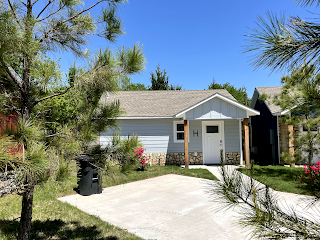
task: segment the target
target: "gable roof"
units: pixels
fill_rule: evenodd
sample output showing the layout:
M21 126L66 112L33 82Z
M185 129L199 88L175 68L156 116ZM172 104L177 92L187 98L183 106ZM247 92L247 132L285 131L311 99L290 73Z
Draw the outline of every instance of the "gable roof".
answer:
M282 90L282 86L277 86L279 87L256 87L255 90L254 95L252 99L252 104L249 106L253 108L257 100L260 95L264 94L268 95L268 97L265 101L266 106L268 107L270 111L273 115L277 115L282 113L282 111L281 107L277 105L273 102L273 98L280 95Z
M120 118L144 118L171 118L176 117L176 115L185 111L207 100L211 99L214 95L218 96L219 95L223 98L227 99L237 104L241 105L243 104L238 103L234 97L225 89L215 89L213 90L194 90L172 91L120 91L115 93L111 93L108 98L108 94L104 94L101 98L101 102L106 103L109 101L119 100L121 108L126 113ZM242 105L245 107L249 109L249 107ZM250 109L254 112L256 110Z

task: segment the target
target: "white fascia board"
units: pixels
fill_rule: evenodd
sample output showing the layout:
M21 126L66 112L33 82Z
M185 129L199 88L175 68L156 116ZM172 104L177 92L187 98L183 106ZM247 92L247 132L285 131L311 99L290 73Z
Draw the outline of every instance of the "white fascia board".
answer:
M260 112L244 105L236 101L230 99L218 93L215 93L215 94L204 100L181 112L175 115L174 117L177 117L182 115L191 110L216 97L217 97L229 103L247 111L247 113L251 113L250 112L253 114L248 114L249 116L256 115L260 115Z
M157 116L159 117L155 116L148 116L146 117L118 117L117 119L121 120L128 119L166 119L175 118L172 116L165 117L161 116Z

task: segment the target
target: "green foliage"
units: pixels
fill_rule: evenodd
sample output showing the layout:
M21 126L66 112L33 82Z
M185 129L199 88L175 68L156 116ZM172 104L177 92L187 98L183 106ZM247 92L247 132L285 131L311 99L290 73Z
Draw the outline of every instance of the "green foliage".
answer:
M251 33L247 35L246 52L253 52L251 60L252 65L256 68L264 67L265 68L271 68L272 71L277 70L283 70L290 71L297 66L300 67L306 62L309 64L314 64L318 71L319 69L319 54L318 54L320 46L319 37L319 24L315 21L307 21L295 16L286 17L283 13L279 16L271 12L267 12L266 20L260 16L259 16L255 27L251 29ZM295 0L303 6L313 5L314 4L319 5L319 1L315 0Z
M283 161L286 163L290 164L291 167L295 167L295 164L298 163L297 158L295 158L294 154L289 152L283 152L280 157L282 160Z
M100 52L90 59L86 67L79 68L74 65L70 70L68 76L69 86L60 86L61 75L59 63L47 58L46 54L54 52L66 51L83 58L88 56L85 48L91 34L103 37L109 42L114 42L119 35L123 34L121 20L117 15L117 7L126 1L122 0L90 1L85 3L78 0L62 0L60 1L36 1L18 4L5 0L0 7L0 102L0 112L7 114L14 111L19 117L19 123L14 133L7 132L12 138L24 146L24 158L6 160L6 164L10 163L21 176L21 180L25 185L23 196L21 223L18 239L25 239L29 237L32 214L32 201L26 200L33 197L34 186L39 182L52 166L57 166L56 171L58 180L66 174L69 160L87 150L98 132L109 126L115 126L115 118L120 115L119 103L112 103L106 107L98 102L105 91L112 91L116 89L116 80L119 76L137 73L144 68L145 59L141 48L138 43L131 48L124 48L115 54L109 49ZM100 16L89 13L98 5L102 7ZM72 95L61 97L72 89ZM57 105L62 108L56 110ZM59 96L62 98L53 99Z
M139 83L133 83L129 77L125 75L121 77L118 82L118 90L123 91L145 91L149 89L143 84Z
M230 169L226 166L222 166L221 172L222 176L222 180L218 182L213 187L212 195L216 201L222 202L222 206L226 208L233 207L238 213L242 215L240 222L241 225L252 230L251 235L254 237L266 239L286 239L290 238L299 239L318 239L320 234L320 223L314 219L314 216L305 212L296 211L295 206L280 205L275 196L269 188L268 186L264 186L238 171ZM310 209L311 212L316 211L314 204Z
M301 177L304 171L302 168L298 167L293 168L291 167L269 165L271 166L263 166L255 165L254 168L253 174L251 174L250 169L242 168L236 169L239 171L251 177L273 189L279 191L300 194L313 196L312 192L307 188L306 184L301 184Z
M178 90L182 90L182 85L176 84L178 85L173 85L171 84L168 88L168 90L172 90L177 91Z
M160 64L158 64L156 69L155 72L151 72L150 75L151 86L149 86L149 90L182 90L182 86L177 84L178 85L169 85L169 76L167 76L167 73L165 69L161 70L160 68Z
M62 181L69 177L70 175L71 170L70 167L70 161L65 161L65 160L60 158L58 164L57 170L55 174L55 180L58 181Z
M259 96L258 100L262 103L262 102L266 101L269 96L266 94L264 93L260 95Z
M54 88L58 85L61 84L62 74L60 70L59 71L60 66L58 63L44 56L40 56L38 59L34 60L33 65L30 71L30 74L31 80L34 85L34 90L42 91L38 93L40 95L47 92L51 92L56 89Z
M133 168L135 168L138 163L138 159L135 155L135 150L139 147L141 146L141 142L138 140L138 136L133 134L132 136L129 136L125 138L120 135L121 134L114 133L113 136L112 143L108 146L106 147L105 151L110 155L110 159L114 160L121 168L121 172L125 172L132 169Z
M320 93L319 91L320 75L315 73L315 67L312 65L305 65L300 68L294 68L290 74L281 78L281 81L283 85L281 95L275 98L275 103L281 106L282 110L289 109L291 114L284 118L281 119L287 123L287 124L294 125L294 139L293 143L295 152L291 162L292 164L294 159L296 163L301 162L308 162L308 165L311 165L314 156L320 153L317 146L320 142L320 137L318 133L318 126L320 125L319 108L319 99ZM303 129L306 129L305 133L301 133Z
M249 106L250 104L251 98L250 100L247 96L246 89L244 86L238 89L232 85L228 82L224 84L220 84L216 83L214 78L213 77L213 81L208 87L208 89L225 89L239 102L245 105Z
M152 71L150 74L151 75L150 77L151 85L150 90L168 90L169 86L168 84L169 80L169 76L167 76L167 73L165 69L161 70L160 67L160 65L158 64L154 74Z

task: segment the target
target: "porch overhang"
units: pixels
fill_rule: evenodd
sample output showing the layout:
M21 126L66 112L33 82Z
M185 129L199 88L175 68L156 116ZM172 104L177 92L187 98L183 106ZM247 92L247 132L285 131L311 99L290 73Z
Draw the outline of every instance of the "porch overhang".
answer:
M206 120L221 119L240 119L247 118L251 116L260 115L260 112L242 104L238 102L228 98L220 94L216 93L210 97L196 104L191 107L180 112L173 116L175 118L182 118L185 120L197 120L195 119L203 120L208 119Z

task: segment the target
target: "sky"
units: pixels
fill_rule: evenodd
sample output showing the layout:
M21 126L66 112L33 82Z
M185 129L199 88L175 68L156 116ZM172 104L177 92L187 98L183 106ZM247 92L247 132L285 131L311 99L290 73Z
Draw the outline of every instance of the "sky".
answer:
M265 18L267 11L288 16L297 16L306 20L311 20L319 10L314 7L308 7L304 8L298 5L292 0L248 0L244 1L234 0L225 1L203 0L198 1L184 0L131 0L121 7L119 13L123 21L126 34L118 38L116 43L112 44L101 38L94 38L87 46L90 52L96 51L100 48L110 47L116 49L123 46L132 46L139 41L143 46L144 53L147 61L145 70L139 74L130 77L134 83L143 83L147 86L150 85L150 72L155 71L157 64L160 64L160 68L166 70L169 77L169 84L180 84L184 90L200 90L207 89L213 78L218 83L222 84L228 82L237 87L245 86L249 97L251 97L255 87L281 86L280 80L281 76L287 75L287 72L271 72L271 69L261 69L255 70L249 61L251 53L243 53L246 42L245 35L251 33L250 28L254 28L259 15ZM68 68L75 60L74 55L57 53L53 56L61 58L60 62L63 71L67 72ZM96 9L93 14L97 13L100 9Z

